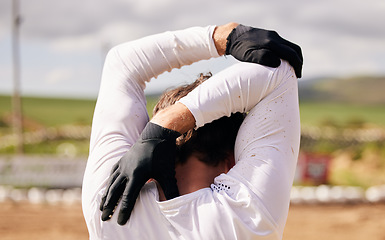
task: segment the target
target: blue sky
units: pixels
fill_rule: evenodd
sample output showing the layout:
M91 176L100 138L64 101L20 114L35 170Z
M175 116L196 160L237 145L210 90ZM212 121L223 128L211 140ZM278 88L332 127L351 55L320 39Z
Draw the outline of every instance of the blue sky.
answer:
M284 37L300 45L304 54L303 80L325 76L380 75L385 75L385 0L324 0L320 1L302 0L240 0L236 1L226 0L211 1L145 0L79 0L20 0L20 11L23 21L21 27L21 91L23 95L96 98L98 90L103 60L108 49L118 43L169 30L176 30L194 26L218 25L233 21L258 27L276 30ZM11 10L12 0L0 0L0 93L11 93L13 88L12 75L11 32ZM172 86L191 81L201 72L211 71L215 73L235 62L233 58L221 58L203 62L165 74L154 80L148 86L147 93L152 93Z

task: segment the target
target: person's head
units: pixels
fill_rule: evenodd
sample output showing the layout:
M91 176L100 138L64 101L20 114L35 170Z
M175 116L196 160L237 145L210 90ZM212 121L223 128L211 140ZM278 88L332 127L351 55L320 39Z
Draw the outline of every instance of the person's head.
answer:
M244 118L244 113L236 113L228 117L223 117L203 126L196 130L192 129L177 139L178 155L176 162L178 164L184 164L189 157L193 155L206 164L215 167L221 162L233 156L234 152L234 145L237 133ZM177 101L186 95L206 80L211 77L211 73L207 74L208 75L201 74L199 78L194 82L188 85L181 86L171 90L166 91L160 98L153 111L153 116L162 109L174 104Z

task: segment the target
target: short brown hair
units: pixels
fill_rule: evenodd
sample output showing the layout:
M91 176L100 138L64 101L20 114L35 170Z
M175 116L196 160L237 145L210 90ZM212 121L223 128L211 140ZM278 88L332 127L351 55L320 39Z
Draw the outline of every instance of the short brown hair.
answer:
M190 130L177 139L178 155L176 162L181 164L185 163L189 156L194 155L201 161L211 166L217 166L220 162L225 160L230 154L233 154L235 141L237 133L245 115L242 113L236 113L228 117L226 116L216 120L201 127L196 130L194 129ZM160 110L172 105L176 102L212 76L212 73L200 74L199 78L193 83L175 88L176 89L169 90L162 94L153 111L153 116Z

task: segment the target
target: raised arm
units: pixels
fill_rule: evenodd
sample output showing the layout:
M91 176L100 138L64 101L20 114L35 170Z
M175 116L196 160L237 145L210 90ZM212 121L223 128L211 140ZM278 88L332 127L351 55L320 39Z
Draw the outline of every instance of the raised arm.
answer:
M142 122L133 136L139 136L138 132L144 128L143 133L131 150L126 153L114 167L110 166L113 170L100 206L103 213L102 220L108 220L119 200L123 194L118 223L124 224L129 217L139 192L148 177L154 177L161 185L167 197L167 192L174 193L178 191L168 191L162 181L169 183L175 187L175 179L166 179L172 177L174 159L171 156L168 162L158 158L157 151L170 153L174 151L175 137L179 133L183 132L196 125L200 125L228 114L224 112L217 112L208 119L202 120L202 116L194 115L194 119L184 110L186 114L174 116L179 118L170 125L158 122L156 117L147 126ZM133 100L137 106L137 100L142 101L144 97L143 92L145 81L165 71L180 67L198 60L204 59L203 55L207 57L218 56L225 53L228 46L229 33L238 33L238 24L233 23L215 28L213 36L209 38L210 44L205 44L201 46L193 40L198 38L181 31L177 32L167 33L156 38L144 38L139 42L129 43L127 48L123 45L117 48L113 53L123 71L120 72L113 68L111 70L112 75L117 74L116 79L123 77L141 93L135 93L139 98ZM247 31L233 37L235 45L239 45L239 36L248 36L248 40L257 42L251 47L243 47L230 52L232 55L238 53L242 55L246 52L252 52L252 61L268 65L272 62L280 61L275 51L282 51L281 46L270 50L267 45L280 39L276 36L271 39L265 39L266 35L256 35ZM154 51L136 51L134 47L141 44L155 46ZM168 176L158 175L162 168L153 166L166 166L167 164L170 171ZM122 92L129 91L125 83L120 84L118 80L117 89ZM133 123L126 118L128 114L123 114L123 118L118 121L127 124ZM165 49L158 47L158 40L164 38L168 40L161 40L165 43ZM126 62L122 62L123 56L133 56ZM158 144L164 141L170 143L170 145L165 144L158 148ZM156 59L158 56L160 63L154 63L149 59ZM164 60L165 54L174 56L170 59ZM242 112L250 108L248 104L242 107ZM153 145L147 145L149 141L155 140ZM122 105L117 100L111 103ZM219 93L217 102L222 100ZM262 95L270 88L262 90ZM138 63L137 58L145 59ZM173 131L171 139L169 131ZM196 28L191 28L189 34ZM182 125L178 123L181 119L183 123ZM131 113L134 118L138 115ZM132 80L126 76L133 76ZM223 78L218 76L219 82ZM174 105L183 108L180 104ZM107 121L112 116L107 116ZM176 196L170 193L170 197ZM120 130L114 131L119 134ZM126 64L131 65L129 69ZM135 121L131 116L130 120ZM128 125L124 130L129 129ZM248 80L251 82L253 77ZM189 47L193 45L194 49ZM266 75L261 77L265 79Z
M112 168L124 154L128 152L137 140L149 120L146 105L144 90L146 82L165 71L201 60L219 56L213 38L213 33L216 28L220 32L221 27L209 26L207 27L195 27L183 30L162 33L119 45L110 50L105 61L98 98L94 113L90 145L90 152L84 177L83 186L83 208L86 216L92 215L100 203L100 198L106 187Z
M203 83L175 104L157 113L150 121L167 128L183 133L195 127L200 127L217 119L223 116L229 116L233 113L238 112L247 112L272 91L281 83L282 79L272 77L276 69L255 64L247 63L239 63L230 67L215 75Z
M266 227L266 232L273 231L282 237L290 199L290 191L293 181L299 148L300 132L297 81L294 71L287 62L283 61L277 69L271 68L249 63L239 63L215 75L195 89L178 103L165 109L154 117L151 121L161 125L181 132L194 127L199 127L221 116L227 116L235 112L249 112L239 130L235 146L235 165L227 174L223 174L217 177L212 187L215 196L220 196L214 201L228 201L218 205L231 207L238 217L223 219L235 229L249 229L258 231L258 221L256 215L260 215L274 227ZM182 118L186 124L177 124ZM198 212L204 216L205 212ZM255 218L255 222L249 220Z
M237 24L232 23L221 26L197 27L184 30L164 33L147 37L136 41L125 43L113 48L109 53L106 60L98 102L95 110L91 140L90 156L85 179L89 179L89 184L85 181L87 188L98 192L107 185L107 191L115 188L110 188L113 181L107 184L108 177L117 162L129 150L129 155L135 155L131 148L140 136L148 121L145 97L143 92L146 82L164 72L201 60L223 55L226 44L226 38L230 32ZM106 200L106 205L103 219L107 219L113 209L122 192L117 192L108 197L103 198L102 206ZM170 185L175 186L172 173L174 169L171 160L161 166L170 166L169 171L162 167L162 172L172 172L165 175L166 181L171 183ZM147 127L145 140L163 137L153 134L160 128L152 127ZM175 197L177 193L175 187L168 188L164 186L169 197ZM121 223L127 221L130 211L123 207L124 217ZM159 183L163 183L158 175L139 174L142 176L158 178ZM135 164L130 160L121 162L127 162L128 168ZM136 189L140 189L147 179L142 180ZM135 199L125 206L131 209ZM144 152L149 153L151 149L150 145ZM96 180L90 176L98 176ZM121 175L122 179L126 179L125 175ZM88 196L95 196L91 192ZM161 167L156 169L160 171Z
M119 127L114 130L119 133L132 144L135 142L148 119L145 106L146 102L143 90L144 90L146 82L164 72L201 60L219 56L216 49L212 36L215 26L197 27L179 31L167 32L150 36L137 40L119 45L111 49L106 58L99 95L94 117L93 131L102 131L107 127ZM114 126L113 122L120 123Z

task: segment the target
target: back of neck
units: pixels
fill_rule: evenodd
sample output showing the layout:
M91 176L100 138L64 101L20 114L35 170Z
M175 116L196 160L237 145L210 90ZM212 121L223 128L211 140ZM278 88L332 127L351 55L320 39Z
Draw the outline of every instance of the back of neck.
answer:
M206 164L198 160L195 156L190 156L184 164L178 164L175 169L176 173L177 184L179 189L180 195L183 195L194 192L200 189L210 187L213 182L214 182L214 178L222 173L226 173L229 169L227 162L222 162L217 166L214 167ZM164 196L163 192L159 184L157 184L159 192L159 200L162 201L166 200Z

